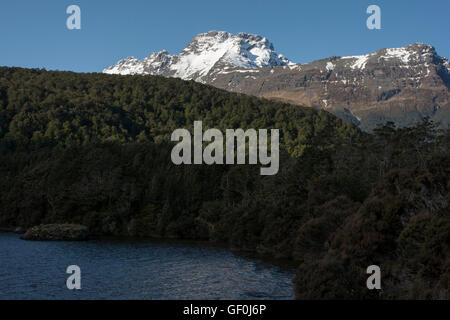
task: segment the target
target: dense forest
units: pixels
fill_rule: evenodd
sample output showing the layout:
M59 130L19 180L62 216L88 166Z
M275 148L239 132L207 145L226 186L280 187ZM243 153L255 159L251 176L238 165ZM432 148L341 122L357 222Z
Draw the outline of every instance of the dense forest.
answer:
M294 282L297 299L449 299L450 267L450 130L441 130L428 119L412 128L396 128L393 122L377 129L370 135L324 111L320 111L228 92L194 82L151 76L118 76L99 74L83 74L3 67L0 73L0 227L9 228L20 226L26 228L41 224L71 222L88 226L92 235L101 236L107 235L205 240L275 258L292 259L299 267ZM204 126L224 130L230 128L280 128L280 170L276 176L261 176L257 165L176 166L172 163L170 134L177 128L191 129L195 120L203 121ZM369 291L366 286L366 267L376 264L382 268L382 290Z

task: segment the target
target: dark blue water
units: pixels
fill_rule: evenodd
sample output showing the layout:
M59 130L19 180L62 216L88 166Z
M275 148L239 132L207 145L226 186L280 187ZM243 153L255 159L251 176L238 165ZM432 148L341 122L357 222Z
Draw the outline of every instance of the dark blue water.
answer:
M10 233L0 233L0 299L228 299L293 299L293 286L291 280L295 274L293 269L277 267L271 264L232 253L229 249L195 244L174 242L126 241L50 242L33 242L20 240L18 235ZM65 273L68 265L78 265L81 269L81 290L67 290L66 281L70 275Z

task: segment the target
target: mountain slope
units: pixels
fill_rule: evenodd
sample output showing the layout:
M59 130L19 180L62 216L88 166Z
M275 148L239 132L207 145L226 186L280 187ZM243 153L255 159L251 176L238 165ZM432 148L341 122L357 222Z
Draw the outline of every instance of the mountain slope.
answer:
M256 72L248 73L243 72L214 75L209 83L213 85L233 91L242 92L301 105L322 108L350 120L364 129L371 131L377 124L392 121L403 127L422 120L427 115L435 120L446 122L450 120L441 109L448 109L450 80L448 60L437 55L433 47L422 44L414 44L403 48L393 49L383 49L368 55L345 57L334 57L296 66L295 68L281 67L269 69L260 69Z
M381 123L393 121L402 126L408 126L428 117L445 124L450 123L449 109L450 65L447 59L439 56L432 46L419 43L400 48L381 49L373 53L357 56L333 57L304 64L295 64L275 52L272 44L263 37L241 33L235 36L225 32L211 32L199 35L178 55L171 55L166 51L155 53L140 61L134 58L124 59L103 72L113 74L149 74L193 80L228 90L306 106L322 108L356 124L369 131Z

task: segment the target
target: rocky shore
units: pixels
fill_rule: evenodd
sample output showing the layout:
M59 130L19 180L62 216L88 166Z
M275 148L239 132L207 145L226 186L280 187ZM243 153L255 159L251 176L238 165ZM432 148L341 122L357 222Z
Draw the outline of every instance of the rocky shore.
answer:
M24 235L20 238L24 240L41 241L79 241L88 240L89 232L87 227L82 225L70 224L51 224L47 225L42 225L33 227L26 231Z

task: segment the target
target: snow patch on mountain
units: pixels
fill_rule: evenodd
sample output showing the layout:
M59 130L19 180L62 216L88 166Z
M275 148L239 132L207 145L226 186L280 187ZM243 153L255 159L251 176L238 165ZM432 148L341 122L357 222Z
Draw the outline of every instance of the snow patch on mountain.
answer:
M125 59L123 59L118 62L113 66L107 69L103 70L103 73L112 74L131 75L144 73L143 66L138 59L137 59L133 57L129 57Z
M342 59L353 59L354 61L351 65L350 63L350 67L352 70L359 69L364 69L370 56L371 55L361 55L357 56L348 56L340 58Z
M391 49L386 49L386 54L380 57L379 59L398 59L404 64L408 64L410 59L413 54L408 48L389 48Z
M334 70L335 66L332 62L327 62L326 67L327 71L330 72Z

